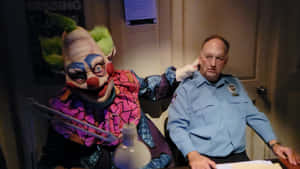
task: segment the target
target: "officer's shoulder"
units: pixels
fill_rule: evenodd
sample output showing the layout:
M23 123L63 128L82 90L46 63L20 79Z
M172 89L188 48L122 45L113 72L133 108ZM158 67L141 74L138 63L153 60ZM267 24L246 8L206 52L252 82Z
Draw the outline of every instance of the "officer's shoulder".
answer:
M192 84L195 79L196 78L192 75L193 76L190 76L186 78L181 82L181 86L187 86L191 84Z
M239 79L237 79L239 78L231 74L222 74L223 78L230 84L233 84L235 86L241 86L242 85Z
M179 87L178 85L178 90L182 90L189 91L195 86L195 77L191 76L186 78L180 83Z
M239 79L235 76L231 74L222 74L222 76L225 80L232 81L232 82L239 81Z

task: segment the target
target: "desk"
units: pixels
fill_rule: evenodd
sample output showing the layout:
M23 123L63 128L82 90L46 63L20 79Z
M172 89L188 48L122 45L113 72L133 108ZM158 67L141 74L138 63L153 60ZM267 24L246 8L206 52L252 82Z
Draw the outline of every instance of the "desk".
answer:
M279 162L282 168L285 169L300 169L300 165L295 166L295 165L290 164L287 160L279 158L280 159L272 159L271 161L274 163ZM171 169L188 169L190 168L186 166L182 166L180 167L175 167Z

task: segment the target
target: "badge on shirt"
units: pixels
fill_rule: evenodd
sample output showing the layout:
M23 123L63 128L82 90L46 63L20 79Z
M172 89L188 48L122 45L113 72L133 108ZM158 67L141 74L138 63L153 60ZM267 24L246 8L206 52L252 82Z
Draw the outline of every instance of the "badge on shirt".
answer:
M239 96L239 94L237 92L236 86L233 84L229 84L228 87L229 92L233 95L231 96Z

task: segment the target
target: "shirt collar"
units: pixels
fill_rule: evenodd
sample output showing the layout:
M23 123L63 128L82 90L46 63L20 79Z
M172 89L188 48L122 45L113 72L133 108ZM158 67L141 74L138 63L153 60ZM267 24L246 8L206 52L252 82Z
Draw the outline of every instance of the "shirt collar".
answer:
M194 71L193 78L195 79L197 87L199 87L203 85L204 84L215 86L216 88L220 87L226 83L230 83L228 81L223 74L220 75L220 79L215 83L213 83L209 81L198 71L196 71L195 73Z

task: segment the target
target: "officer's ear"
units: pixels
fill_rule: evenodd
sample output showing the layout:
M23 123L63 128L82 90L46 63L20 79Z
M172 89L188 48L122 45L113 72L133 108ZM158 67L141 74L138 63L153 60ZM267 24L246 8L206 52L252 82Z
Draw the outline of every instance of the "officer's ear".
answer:
M224 65L225 64L226 65L229 59L229 55L227 54L225 57Z
M198 65L199 69L200 67L203 63L202 51L201 51L199 56L198 57L198 63L199 67Z

